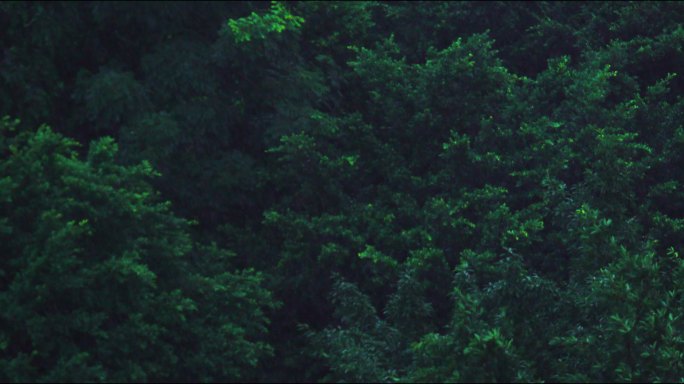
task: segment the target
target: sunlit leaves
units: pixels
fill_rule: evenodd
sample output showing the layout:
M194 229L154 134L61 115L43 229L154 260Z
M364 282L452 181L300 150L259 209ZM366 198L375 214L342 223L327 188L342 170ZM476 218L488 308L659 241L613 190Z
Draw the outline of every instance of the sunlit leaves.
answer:
M232 19L228 21L228 27L237 42L248 42L254 39L264 39L268 33L281 33L287 30L297 30L304 22L303 18L292 14L286 7L283 2L273 1L270 11L263 16L253 12L250 16L238 19Z

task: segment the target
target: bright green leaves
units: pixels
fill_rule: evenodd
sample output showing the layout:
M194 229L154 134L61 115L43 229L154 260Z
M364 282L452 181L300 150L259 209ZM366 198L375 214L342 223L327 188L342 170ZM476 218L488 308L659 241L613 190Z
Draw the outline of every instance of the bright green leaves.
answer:
M470 381L528 381L532 379L528 371L529 365L517 355L512 340L504 335L498 327L490 328L487 324L482 312L481 301L457 288L454 292L456 304L453 318L447 334L426 333L419 341L412 344L413 362L407 381L432 381L437 382Z
M495 328L487 331L482 334L475 333L468 344L463 350L463 355L467 357L473 357L477 359L487 358L488 359L496 359L495 354L506 354L506 350L511 348L512 344L511 340L507 340L501 333L499 329Z
M455 359L445 359L442 357L454 354L454 339L448 336L442 335L435 333L427 333L419 341L415 342L411 345L411 350L414 355L414 361L412 370L406 381L421 382L458 382L460 378L460 373L458 369L460 366L459 361Z
M157 276L143 262L141 264L140 255L134 252L126 252L119 258L112 259L108 264L112 274L118 276L124 282L130 278L138 279L142 283L149 286L154 287L156 286L156 280Z
M342 158L350 167L354 167L359 157L359 155L345 155L347 156L342 156Z
M88 156L88 163L94 167L105 166L109 163L113 162L115 156L118 151L118 146L114 140L110 137L106 137L92 143L89 149Z
M624 381L628 380L647 381L661 380L666 381L676 381L681 379L681 350L684 340L675 334L677 329L682 326L680 317L673 309L681 294L682 287L676 276L681 275L683 265L679 259L672 257L659 257L649 248L633 253L621 247L614 262L599 271L591 280L592 296L582 300L582 307L586 322L584 326L578 326L571 336L556 339L554 343L565 346L568 355L562 359L568 362L575 361L580 354L591 357L580 370L590 376L601 375L607 380ZM605 364L590 364L589 361L605 361ZM562 381L569 378L561 376Z
M283 2L273 1L270 10L264 15L253 13L247 17L229 20L227 25L234 38L237 43L248 42L254 39L264 39L268 33L281 33L288 30L297 31L304 22L304 18L292 14L286 7Z
M280 145L268 150L268 152L276 153L280 153L284 154L280 157L283 161L304 160L314 150L315 146L314 138L305 133L298 133L280 137Z
M196 246L187 233L189 223L170 214L168 204L159 202L156 193L147 182L154 173L148 162L127 168L114 162L118 146L111 138L104 138L92 143L86 161L81 161L74 150L76 143L43 126L34 132L22 131L12 137L3 129L0 168L3 178L0 252L8 256L0 264L3 337L8 337L0 364L1 379L11 381L69 380L78 377L95 381L140 381L165 378L210 380L245 377L261 358L269 355L271 349L260 339L267 323L265 311L275 307L270 293L261 287L262 276L252 271L233 273L224 250ZM197 263L191 255L206 262L210 267ZM195 357L183 359L189 348Z
M595 133L592 157L593 161L591 165L585 169L585 183L592 192L606 201L615 206L607 208L612 212L616 212L616 203L621 202L623 207L627 207L627 201L634 201L633 192L650 167L648 156L652 153L652 149L647 145L636 141L638 134L634 133L612 133L606 129L596 129Z
M680 381L684 341L680 338L684 240L684 104L682 92L683 7L677 3L579 3L375 2L205 3L190 10L186 4L129 6L119 3L45 6L37 3L0 5L0 20L8 21L0 46L0 108L32 123L51 122L34 132L6 117L0 123L0 291L0 379L20 381L284 381ZM285 303L279 308L265 284Z
M380 263L385 264L391 267L397 267L397 261L388 256L383 254L370 245L366 245L365 249L361 252L358 253L358 257L363 260L367 259L373 263L377 264Z

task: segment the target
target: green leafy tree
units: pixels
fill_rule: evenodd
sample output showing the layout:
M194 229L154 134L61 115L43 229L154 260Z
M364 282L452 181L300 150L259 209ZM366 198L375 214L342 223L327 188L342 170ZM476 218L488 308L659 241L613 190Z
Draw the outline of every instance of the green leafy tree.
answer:
M261 275L250 270L231 272L231 252L195 244L188 235L188 222L173 215L147 181L156 174L147 162L128 167L114 162L118 146L108 137L91 143L86 159L80 160L75 148L79 145L43 126L36 131L17 130L17 122L6 118L2 122L1 167L3 178L2 225L2 282L0 298L3 307L0 370L4 381L67 381L230 380L250 377L249 369L272 350L262 340L268 324L265 312L274 306L270 293L263 288Z

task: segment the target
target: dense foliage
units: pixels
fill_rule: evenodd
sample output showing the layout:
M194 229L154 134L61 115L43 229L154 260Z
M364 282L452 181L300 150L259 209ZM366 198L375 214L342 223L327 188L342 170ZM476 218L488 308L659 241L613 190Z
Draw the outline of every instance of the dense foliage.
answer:
M0 296L0 381L320 381L324 382L567 381L684 381L684 120L684 82L677 72L684 68L684 2L374 2L3 2L0 6Z

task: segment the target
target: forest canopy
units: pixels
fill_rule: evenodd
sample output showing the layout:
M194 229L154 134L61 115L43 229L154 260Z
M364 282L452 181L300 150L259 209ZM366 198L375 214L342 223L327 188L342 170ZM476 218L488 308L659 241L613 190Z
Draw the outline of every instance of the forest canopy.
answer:
M0 324L0 382L216 382L547 382L675 382L684 381L684 195L684 4L680 2L429 2L377 1L205 2L0 2Z

